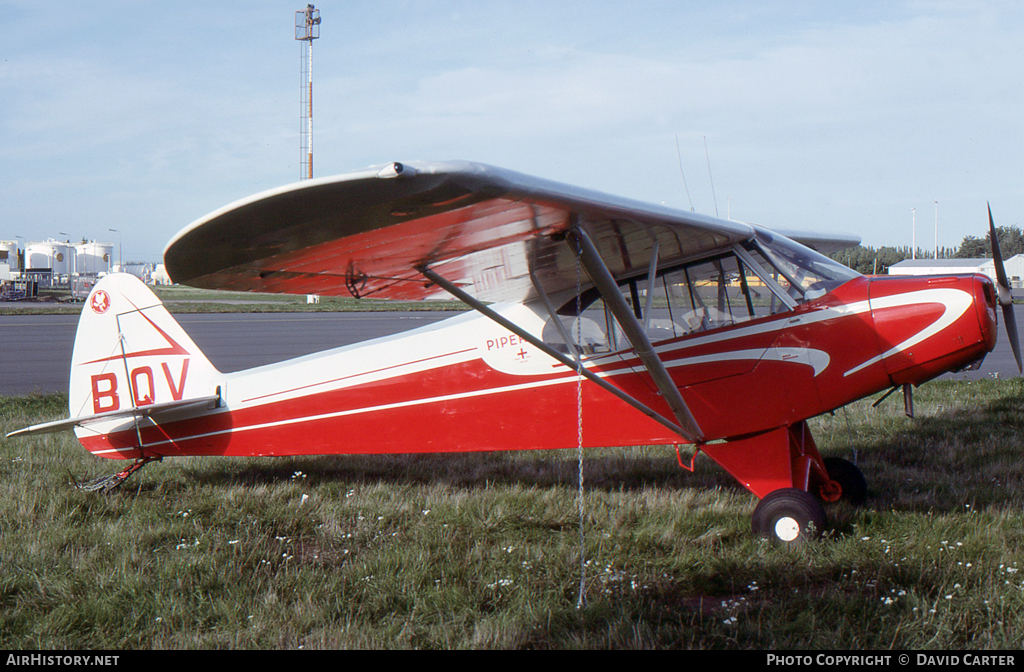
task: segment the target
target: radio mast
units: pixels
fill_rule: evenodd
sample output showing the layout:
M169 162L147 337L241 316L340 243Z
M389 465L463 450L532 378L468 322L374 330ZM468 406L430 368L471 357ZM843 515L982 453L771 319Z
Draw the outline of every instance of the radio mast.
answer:
M312 70L313 60L312 40L319 38L320 12L311 3L305 9L295 12L295 39L302 41L300 99L300 180L313 178L313 79Z

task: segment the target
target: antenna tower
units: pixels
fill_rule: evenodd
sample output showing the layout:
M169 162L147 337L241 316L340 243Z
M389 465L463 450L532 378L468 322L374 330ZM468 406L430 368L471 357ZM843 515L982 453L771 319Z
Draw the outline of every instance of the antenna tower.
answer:
M309 3L305 9L295 12L295 39L302 42L301 58L300 111L300 179L313 179L313 80L312 69L313 59L312 48L313 40L319 38L320 26L320 11Z

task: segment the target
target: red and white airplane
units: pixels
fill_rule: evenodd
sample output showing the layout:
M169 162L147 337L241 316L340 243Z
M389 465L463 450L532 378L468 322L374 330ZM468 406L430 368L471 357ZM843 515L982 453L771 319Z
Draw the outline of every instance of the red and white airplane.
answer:
M718 463L760 500L753 514L754 532L785 542L799 542L826 527L823 502L864 500L867 485L857 467L842 459L821 459L805 421L881 390L910 387L980 361L995 345L998 304L1013 319L1004 277L998 291L986 276L865 277L798 243L798 239L825 251L855 245L857 237L784 235L754 226L621 199L478 164L454 162L401 164L286 186L233 203L184 228L165 248L165 267L173 280L195 287L412 300L458 297L475 309L432 326L235 373L219 373L148 288L131 276L114 274L97 283L82 311L72 359L69 419L26 428L13 436L73 427L83 446L97 456L134 461L126 470L91 484L109 490L145 463L171 456L217 455L244 456L475 451L576 448L580 421L584 447L689 445Z

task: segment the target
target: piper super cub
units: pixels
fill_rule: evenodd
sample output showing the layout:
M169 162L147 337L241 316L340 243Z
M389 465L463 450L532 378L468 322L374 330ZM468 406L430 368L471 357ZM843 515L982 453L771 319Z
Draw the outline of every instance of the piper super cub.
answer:
M1020 358L1004 272L997 287L986 276L864 277L796 241L826 252L857 244L858 237L783 234L755 226L622 199L479 164L449 162L398 164L285 186L235 202L189 225L168 244L163 257L172 280L200 288L417 300L457 297L475 309L431 326L236 373L219 373L145 285L128 275L112 274L96 284L81 313L70 372L70 418L12 432L12 436L72 427L83 446L97 456L134 461L127 469L90 484L93 489L110 490L145 463L171 456L245 456L553 449L578 447L581 420L583 447L690 446L714 460L760 500L753 514L754 532L787 543L801 541L825 529L823 502L865 499L865 478L850 461L821 458L805 421L879 391L910 387L981 361L996 343L997 307L1002 303L1015 354Z

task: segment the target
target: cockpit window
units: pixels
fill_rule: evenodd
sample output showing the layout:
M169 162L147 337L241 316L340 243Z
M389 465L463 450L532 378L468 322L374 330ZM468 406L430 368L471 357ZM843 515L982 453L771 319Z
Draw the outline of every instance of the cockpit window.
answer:
M797 302L817 298L861 274L787 238L777 236L765 231L757 231L755 246L764 256L769 263L782 276L777 278L779 282Z

